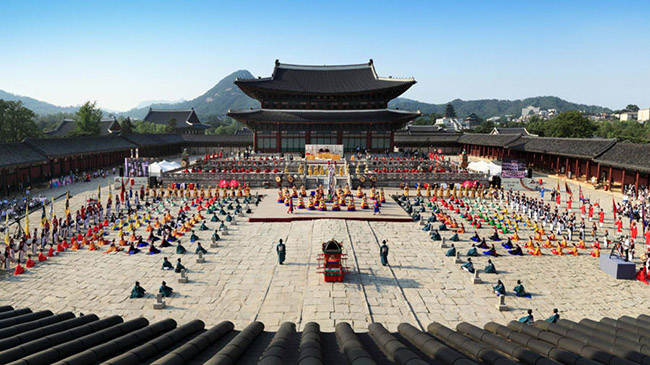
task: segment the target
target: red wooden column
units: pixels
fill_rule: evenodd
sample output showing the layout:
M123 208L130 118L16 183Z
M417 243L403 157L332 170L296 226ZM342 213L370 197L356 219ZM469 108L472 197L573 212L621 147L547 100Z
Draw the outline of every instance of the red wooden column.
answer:
M569 169L569 158L567 157L565 157L565 175L568 175Z
M608 174L608 181L610 185L610 188L613 180L613 171L612 167L609 167Z
M366 134L366 149L371 150L372 150L372 133L369 129Z
M282 143L281 134L282 134L278 124L276 139L276 152L281 152Z
M560 156L557 156L556 163L556 174L558 174L559 176L560 168Z
M258 152L257 147L257 132L255 129L253 132L253 150L256 152Z
M596 176L597 180L601 179L600 178L601 168L601 164L599 163L598 162Z
M635 192L638 192L639 178L639 173L637 170L635 177Z
M626 171L623 167L621 177L621 192L624 192L625 180L626 175Z
M394 132L392 129L390 132L390 151L391 153L394 149Z
M590 171L590 160L587 160L586 163L585 176L586 180L588 180L590 176L589 177Z
M309 130L308 129L305 133L305 144L311 144L311 131Z

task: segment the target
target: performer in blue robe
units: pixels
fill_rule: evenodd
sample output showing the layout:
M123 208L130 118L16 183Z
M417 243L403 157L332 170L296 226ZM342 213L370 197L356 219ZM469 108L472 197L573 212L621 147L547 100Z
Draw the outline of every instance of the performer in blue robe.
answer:
M512 239L508 238L508 241L505 243L500 244L506 249L513 249L513 245L511 240Z
M492 245L490 249L486 251L483 252L484 256L485 255L496 257L498 256L496 249L494 245Z
M476 242L480 242L481 240L481 239L477 231L476 230L474 234L471 238L472 241Z
M514 255L523 256L523 252L521 248L518 244L516 244L514 249L510 250L508 250L509 254Z
M477 247L480 248L485 249L489 248L489 247L486 242L484 238L483 238L480 243Z

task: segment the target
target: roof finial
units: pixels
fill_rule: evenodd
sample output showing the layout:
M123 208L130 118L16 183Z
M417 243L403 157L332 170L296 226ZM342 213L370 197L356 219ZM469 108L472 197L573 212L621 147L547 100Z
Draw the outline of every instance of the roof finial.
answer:
M371 59L373 58L369 59L369 65L373 65L373 59Z
M278 66L280 63L279 59L276 59L275 61L275 65Z

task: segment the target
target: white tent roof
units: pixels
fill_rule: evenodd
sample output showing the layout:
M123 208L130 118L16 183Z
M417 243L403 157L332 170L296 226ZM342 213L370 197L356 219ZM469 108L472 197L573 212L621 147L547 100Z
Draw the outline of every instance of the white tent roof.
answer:
M501 166L495 164L492 162L478 161L469 163L468 168L470 170L476 171L484 173L488 173L493 176L500 175L501 171Z
M157 176L161 174L160 173L169 171L175 169L182 167L179 163L175 162L169 162L165 160L162 161L153 163L149 165L149 174L153 176Z

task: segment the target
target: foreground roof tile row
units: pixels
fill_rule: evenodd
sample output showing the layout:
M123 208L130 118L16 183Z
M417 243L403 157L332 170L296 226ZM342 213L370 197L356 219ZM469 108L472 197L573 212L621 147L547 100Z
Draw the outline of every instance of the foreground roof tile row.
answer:
M347 322L339 323L333 333L321 332L318 323L308 322L299 333L294 323L286 322L275 332L265 332L263 323L255 321L243 329L235 329L231 322L225 321L207 329L201 320L193 320L181 325L169 318L152 324L143 317L127 320L119 316L100 318L93 314L76 316L71 311L55 315L49 310L35 312L6 306L0 308L0 363L23 364L140 364L144 363L155 364L342 364L438 364L459 365L482 364L505 365L521 363L531 365L595 365L599 364L616 365L647 364L650 360L650 316L607 318L597 321L586 319L576 322L562 319L555 323L538 321L531 325L513 321L505 326L491 321L482 327L463 322L453 330L433 321L424 331L406 323L399 325L398 332L391 333L378 323L371 324L366 332L355 332Z

